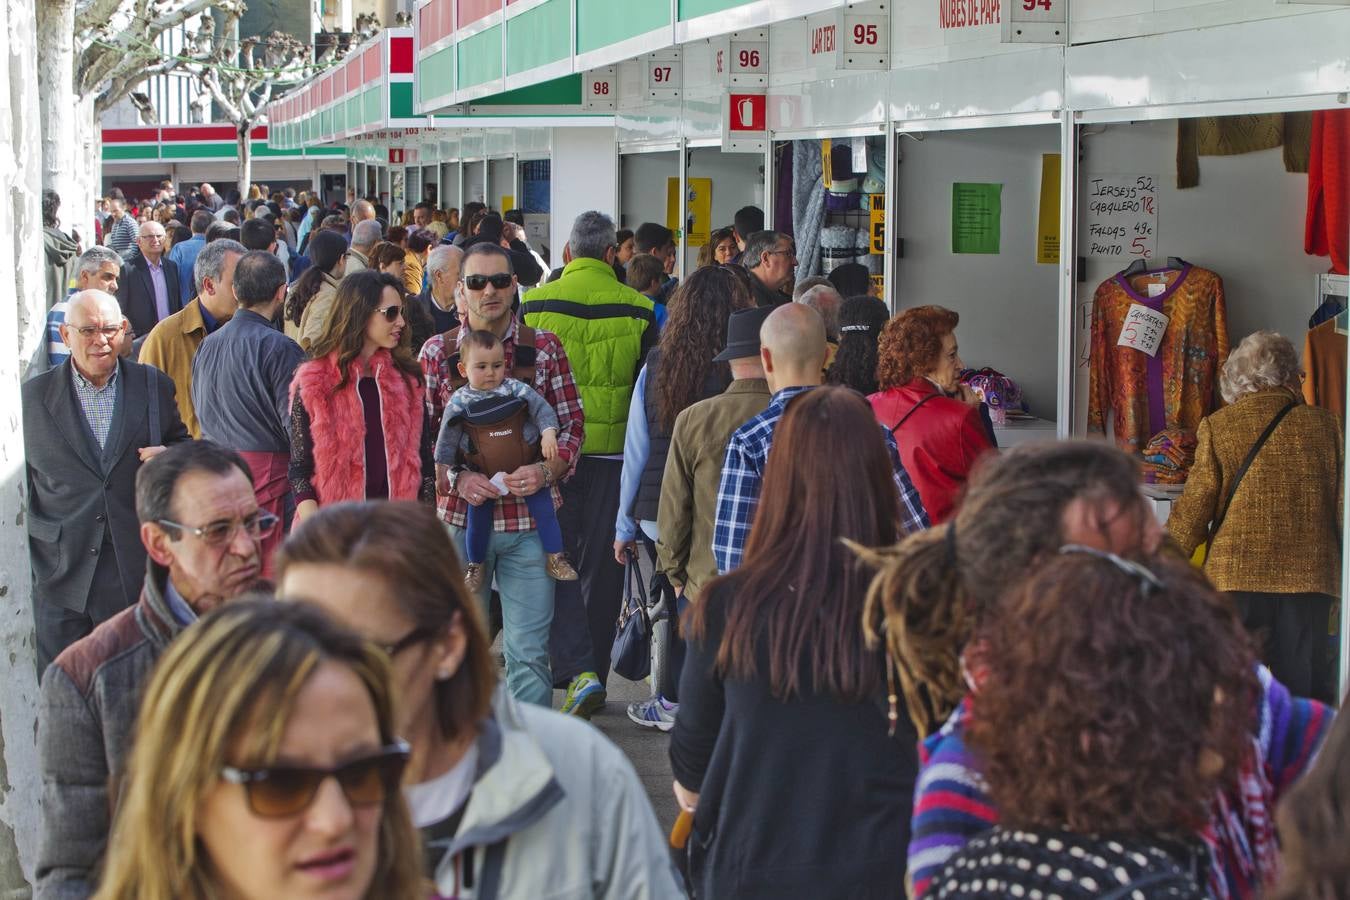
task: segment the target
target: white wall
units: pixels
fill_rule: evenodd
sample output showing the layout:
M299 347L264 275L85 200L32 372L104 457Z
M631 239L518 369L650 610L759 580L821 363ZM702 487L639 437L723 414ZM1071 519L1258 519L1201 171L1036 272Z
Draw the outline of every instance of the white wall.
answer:
M486 203L485 181L487 166L485 161L463 163L464 174L463 197L464 202L477 201Z
M942 305L962 315L957 334L962 360L972 368L991 366L1018 381L1034 415L1055 419L1057 381L1056 360L1058 289L1057 266L1037 264L1035 244L1042 154L1059 152L1060 129L1058 125L926 133L922 142L901 137L897 190L899 236L904 242L904 256L897 261L895 296L901 309L926 304ZM990 182L1003 184L1000 253L996 255L951 253L952 182Z
M710 230L732 225L735 211L747 205L754 205L764 209L764 183L763 154L725 153L719 148L695 148L687 151L688 166L687 178L711 178L713 182L712 199L712 220ZM691 272L695 267L700 248L689 246L686 251L686 272Z
M1161 257L1176 256L1214 271L1223 277L1231 345L1257 329L1275 330L1290 338L1301 353L1308 318L1314 309L1315 276L1329 268L1329 260L1303 253L1307 175L1285 173L1281 148L1229 157L1200 157L1200 186L1182 191L1175 188L1176 121L1172 120L1111 125L1083 139L1082 185L1097 174L1153 174L1160 188L1158 200L1158 252ZM1084 360L1093 293L1098 285L1122 267L1121 262L1088 258L1085 282L1078 285L1076 309L1078 327L1078 360ZM1087 366L1080 361L1075 422L1079 434L1085 422Z
M620 156L620 212L619 227L634 230L646 221L665 225L667 219L667 179L679 176L678 154L675 150L649 153L626 153Z
M451 208L462 209L460 190L460 164L456 162L441 162L440 167L441 186L440 193L440 206L447 209Z
M503 196L515 196L515 183L514 160L510 158L490 160L488 164L488 203L490 207L501 212L507 211L501 205ZM515 198L512 203L513 207L518 204L519 198Z
M550 181L550 220L551 238L548 243L552 266L562 265L562 252L567 242L573 222L580 213L594 209L615 217L618 203L617 150L615 128L556 128L553 132L553 144Z

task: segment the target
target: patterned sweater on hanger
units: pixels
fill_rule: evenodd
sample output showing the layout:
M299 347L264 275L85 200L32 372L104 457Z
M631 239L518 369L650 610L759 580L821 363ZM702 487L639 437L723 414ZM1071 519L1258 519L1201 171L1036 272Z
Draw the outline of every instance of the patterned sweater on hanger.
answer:
M1148 298L1145 287L1156 271L1127 278L1118 274L1099 285L1094 295L1091 339L1088 431L1104 432L1108 414L1112 417L1116 444L1128 452L1140 453L1153 436L1169 427L1195 431L1201 419L1218 406L1216 387L1218 372L1230 352L1222 278L1212 271L1188 264L1179 270L1166 270L1167 288L1160 296ZM1117 345L1129 309L1136 303L1170 317L1156 355L1151 357L1139 350Z

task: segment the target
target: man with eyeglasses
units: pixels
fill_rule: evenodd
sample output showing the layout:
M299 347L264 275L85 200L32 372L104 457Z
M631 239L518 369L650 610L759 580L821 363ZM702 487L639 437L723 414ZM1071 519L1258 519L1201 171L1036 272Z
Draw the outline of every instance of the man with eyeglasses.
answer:
M128 259L120 276L117 298L125 317L129 320L134 337L148 335L157 323L182 309L183 301L180 291L180 280L177 264L166 256L165 249L166 232L162 225L152 220L140 225L137 242L140 253Z
M427 404L438 426L451 393L468 381L457 369L460 343L467 331L490 331L503 341L506 372L534 387L552 407L559 420L556 458L526 465L504 477L508 495L503 497L489 479L494 474L438 466L437 508L464 560L468 508L494 499L493 529L484 566L482 598L486 610L487 591L495 578L501 601L508 688L516 699L549 707L552 697L549 638L554 608L554 584L544 571L545 554L525 498L541 490L551 491L555 508L562 502L558 486L577 460L584 437L581 401L566 352L554 333L525 326L511 306L518 285L507 251L494 243L476 243L464 253L459 290L464 302L465 326L429 338L419 355L425 377Z
M96 245L87 250L79 257L76 268L76 285L62 301L55 304L47 314L48 368L57 368L70 357L70 349L63 340L61 329L69 309L70 299L78 292L95 289L114 295L118 291L122 260L118 255L106 247ZM130 349L130 341L124 341L123 346L123 355L127 355Z
M141 691L159 657L175 637L205 613L260 586L262 540L277 528L277 518L257 506L248 465L237 454L205 441L176 444L149 461L136 476L135 497L140 539L147 557L138 602L66 649L47 670L42 680L38 725L38 752L44 789L34 898L88 897L93 893L112 818L110 787L120 780L130 750Z
M73 295L59 333L71 352L67 362L27 381L21 388L29 507L26 519L34 581L34 612L39 673L66 647L135 602L146 562L134 509L134 480L141 463L166 445L189 439L174 402L174 384L160 372L119 357L128 338L125 320L114 296L101 290L86 290Z
M750 234L746 240L742 263L750 274L752 288L757 304L762 307L776 307L793 301L790 292L797 262L795 245L791 236L775 231L760 231Z

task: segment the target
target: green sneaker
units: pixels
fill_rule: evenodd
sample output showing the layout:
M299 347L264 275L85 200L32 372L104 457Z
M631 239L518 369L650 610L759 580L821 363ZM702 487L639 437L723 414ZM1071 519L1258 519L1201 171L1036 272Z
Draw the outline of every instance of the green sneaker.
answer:
M569 685L560 712L589 720L592 715L604 707L606 700L606 693L595 672L584 672L572 679Z

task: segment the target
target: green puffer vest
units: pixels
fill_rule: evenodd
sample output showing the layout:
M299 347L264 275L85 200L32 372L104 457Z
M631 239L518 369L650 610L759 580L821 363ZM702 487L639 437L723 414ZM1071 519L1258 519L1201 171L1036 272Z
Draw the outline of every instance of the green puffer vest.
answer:
M556 333L566 351L581 398L585 420L584 454L622 454L631 395L644 356L644 346L655 342L654 302L618 281L611 266L602 260L583 258L569 262L558 281L539 286L525 294L519 311L527 326Z

